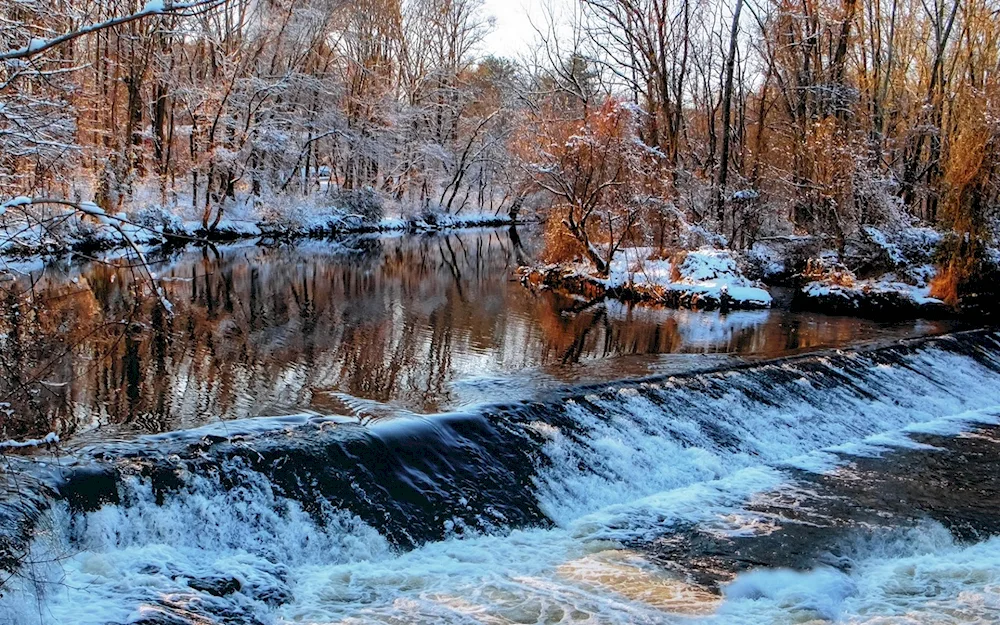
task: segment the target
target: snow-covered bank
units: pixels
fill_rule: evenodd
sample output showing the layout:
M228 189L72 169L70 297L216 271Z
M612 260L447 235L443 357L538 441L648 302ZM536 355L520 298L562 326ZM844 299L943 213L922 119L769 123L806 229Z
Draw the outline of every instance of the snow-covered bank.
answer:
M934 260L943 235L927 228L911 228L889 235L870 227L863 230L862 237L840 253L828 249L807 260L799 275L800 283L796 304L801 307L836 314L854 314L883 317L887 316L936 317L945 316L954 312L942 300L932 296L931 284L937 272Z
M64 207L48 208L37 218L27 218L24 213L0 213L0 256L24 256L107 250L138 245L154 245L172 242L223 241L263 237L273 239L308 237L325 237L352 234L387 232L421 232L468 228L509 226L518 222L506 215L478 214L457 215L429 213L373 220L339 210L305 211L292 220L285 215L280 217L241 215L223 217L214 227L204 228L200 221L182 219L171 213L154 208L131 215L124 213L98 216Z
M551 289L589 300L608 297L630 302L649 302L675 308L708 309L751 309L771 307L773 298L764 285L794 289L795 296L781 303L796 310L879 319L935 319L988 314L998 296L994 276L1000 276L1000 251L989 247L977 266L972 280L948 293L941 269L952 263L946 235L930 228L910 225L888 232L869 226L839 242L825 237L792 235L762 239L743 251L724 249L719 242L690 250L667 254L648 247L623 248L617 252L608 265L607 277L600 275L589 261L576 261L520 268L521 282L530 287Z
M930 317L948 315L951 311L943 301L930 295L931 287L927 280L907 280L893 273L869 279L852 281L848 283L825 280L816 280L808 282L800 289L798 302L804 307L830 313L842 314L887 315L891 314ZM926 266L927 273L933 274L933 268Z
M748 274L769 284L793 287L796 292L792 308L837 315L849 315L885 319L940 318L966 314L975 315L984 313L984 302L993 302L998 298L990 277L1000 272L1000 253L988 248L986 256L977 267L974 286L965 285L946 298L936 294L949 291L932 285L942 282L941 268L950 262L947 235L927 227L908 225L886 232L869 226L851 235L834 250L834 240L805 236L778 237L759 241L746 253ZM969 305L973 299L977 300L978 310Z
M771 295L757 283L747 278L740 269L733 252L705 247L696 250L678 253L669 258L658 258L652 248L628 248L619 251L611 261L607 278L598 275L588 263L559 264L522 268L520 274L523 283L534 287L558 289L586 297L600 297L607 296L628 301L643 301L679 308L706 309L756 309L769 307L772 302Z

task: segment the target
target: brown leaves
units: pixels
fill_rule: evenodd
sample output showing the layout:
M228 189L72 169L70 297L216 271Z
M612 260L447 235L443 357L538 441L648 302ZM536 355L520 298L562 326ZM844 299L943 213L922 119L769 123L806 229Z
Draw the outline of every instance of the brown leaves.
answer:
M585 257L595 264L599 272L604 272L615 251L629 238L642 210L642 195L656 195L662 178L659 152L643 144L638 135L636 111L619 101L609 97L598 107L584 106L578 119L559 118L553 105L543 108L546 116L533 118L519 133L515 145L524 167L535 186L551 194L553 209L549 215L546 233L547 259L562 261Z

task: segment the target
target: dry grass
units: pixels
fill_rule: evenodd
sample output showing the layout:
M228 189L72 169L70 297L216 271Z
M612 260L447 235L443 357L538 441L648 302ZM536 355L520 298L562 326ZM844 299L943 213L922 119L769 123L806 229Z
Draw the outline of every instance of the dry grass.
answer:
M560 211L554 209L547 219L543 235L544 243L542 258L544 262L553 263L571 262L585 257L585 251L582 244L571 234L562 222Z
M680 268L689 253L685 250L681 250L671 255L669 259L671 264L671 282L679 282L681 279Z
M653 250L650 254L647 259L652 261L657 260L669 260L677 253L670 250L668 245L663 247L659 247Z
M980 273L983 269L980 259L984 255L980 242L970 239L959 239L949 243L943 255L944 259L939 266L936 275L930 280L931 296L939 299L952 306L958 305L963 295L971 289L975 291L975 284L984 278Z
M941 300L947 304L953 306L957 304L959 299L960 286L964 280L963 271L959 270L954 263L949 263L940 269L930 282L930 295Z
M805 280L823 282L835 286L839 286L847 288L854 288L856 279L853 273L848 269L839 263L832 265L826 263L819 259L808 259L806 268L802 275Z
M965 97L955 105L954 115L960 120L960 130L956 133L949 146L944 174L944 187L943 214L956 236L931 282L931 295L951 305L957 305L965 292L981 278L983 247L990 237L987 215L991 206L995 203L998 172L995 154L1000 146L1000 131L987 94L998 92L998 85L992 82L983 92L963 93Z

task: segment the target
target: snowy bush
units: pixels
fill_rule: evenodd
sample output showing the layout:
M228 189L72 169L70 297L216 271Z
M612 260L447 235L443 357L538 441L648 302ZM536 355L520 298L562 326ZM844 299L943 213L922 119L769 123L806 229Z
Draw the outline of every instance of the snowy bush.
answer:
M876 275L910 266L931 263L942 240L941 234L929 228L912 226L897 228L887 227L881 228L869 225L863 227L856 233L848 237L843 254L842 261L860 275Z
M901 251L909 263L928 263L932 261L944 239L943 234L929 227L908 227L895 232L893 239L896 245Z
M766 280L777 278L789 272L789 258L773 246L762 242L757 242L746 253L744 257L746 273L755 278Z
M339 189L333 193L332 203L346 213L360 216L365 223L372 224L378 223L384 218L385 208L382 198L375 190L369 187L358 189Z
M180 233L184 232L184 225L182 219L173 212L158 204L149 204L134 211L131 220L135 225L153 232L166 233Z
M417 220L429 225L436 225L445 213L443 207L436 203L426 203L418 215Z
M708 248L700 249L680 254L674 259L675 285L684 285L709 297L727 297L741 307L769 307L772 301L770 294L744 275L739 266L736 257L731 251Z
M743 275L732 252L725 250L702 248L697 250L680 254L675 266L678 275L676 281L688 284L715 283L744 287L754 286L752 282Z

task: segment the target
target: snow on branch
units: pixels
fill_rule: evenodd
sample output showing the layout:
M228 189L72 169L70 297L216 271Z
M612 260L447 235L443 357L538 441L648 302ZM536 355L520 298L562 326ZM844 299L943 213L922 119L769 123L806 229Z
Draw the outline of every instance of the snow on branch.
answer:
M16 449L33 447L37 447L45 445L51 445L59 442L59 437L55 432L51 432L44 437L39 439L31 439L23 441L8 440L6 441L0 441L0 452L6 449Z
M19 196L0 204L0 217L10 209L24 209L30 206L47 205L63 206L81 214L91 217L100 223L115 230L126 244L135 254L161 307L168 316L173 316L173 306L162 288L157 282L157 276L152 270L143 252L126 230L121 226L124 224L137 226L121 215L110 215L93 202L78 202L54 198L35 198L24 196Z
M175 2L171 0L149 0L142 9L135 13L84 26L77 29L52 38L31 37L24 47L0 53L0 61L22 59L36 56L52 48L82 36L155 15L190 15L197 11L208 10L221 4L226 0L191 0L187 2Z

